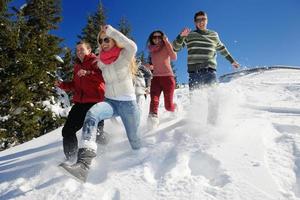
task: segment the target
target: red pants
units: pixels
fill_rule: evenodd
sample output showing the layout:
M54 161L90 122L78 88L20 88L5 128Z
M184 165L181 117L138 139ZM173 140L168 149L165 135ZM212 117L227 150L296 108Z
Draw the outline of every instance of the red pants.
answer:
M172 76L154 76L151 82L150 96L151 95L150 109L150 113L153 113L158 114L159 100L161 93L162 91L164 95L164 101L165 109L168 111L174 112L175 108L175 104L173 102L173 97L176 83L175 82L175 78Z

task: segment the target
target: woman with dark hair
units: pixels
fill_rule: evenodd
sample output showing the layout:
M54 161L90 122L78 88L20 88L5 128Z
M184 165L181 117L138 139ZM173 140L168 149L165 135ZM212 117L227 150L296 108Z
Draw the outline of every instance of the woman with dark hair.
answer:
M149 52L149 63L145 65L150 68L153 74L153 78L151 82L150 94L151 98L150 107L149 120L152 126L155 127L157 126L159 122L158 117L158 113L159 99L162 91L164 95L164 104L167 111L173 112L177 109L177 105L173 103L173 96L176 84L173 71L171 65L171 60L177 60L177 55L174 51L172 46L165 34L160 30L156 30L151 33L147 41L147 45Z

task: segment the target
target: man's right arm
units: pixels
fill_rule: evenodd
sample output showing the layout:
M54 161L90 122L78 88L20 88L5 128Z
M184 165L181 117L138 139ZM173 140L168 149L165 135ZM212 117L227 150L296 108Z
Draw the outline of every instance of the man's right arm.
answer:
M59 87L59 88L64 90L67 91L73 91L74 87L74 83L73 81L69 82L64 81L64 82L57 81L59 82L55 82L55 86Z
M192 30L187 27L186 26L176 38L173 42L173 48L175 52L177 52L181 50L181 49L185 47L186 39L186 38L189 34L191 31Z
M173 42L172 44L173 48L173 49L175 52L179 52L181 49L185 47L185 41L184 43L185 38L186 37L184 37L179 34Z
M76 76L77 71L78 73L78 69L75 63L74 70L73 79L70 81L60 81L58 80L54 82L56 83L54 83L56 87L58 87L63 90L66 91L73 91L75 89L74 76Z

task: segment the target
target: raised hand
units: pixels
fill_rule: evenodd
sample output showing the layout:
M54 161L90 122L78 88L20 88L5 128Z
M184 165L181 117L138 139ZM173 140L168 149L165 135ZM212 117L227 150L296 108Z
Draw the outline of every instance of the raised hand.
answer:
M181 31L180 36L184 37L188 36L191 31L192 30L186 27Z

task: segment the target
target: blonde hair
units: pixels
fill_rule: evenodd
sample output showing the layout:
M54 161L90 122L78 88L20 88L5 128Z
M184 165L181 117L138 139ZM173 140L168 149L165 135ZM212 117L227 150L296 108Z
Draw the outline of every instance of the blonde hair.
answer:
M135 57L133 57L130 63L130 69L132 77L135 77L137 73L137 66ZM99 42L99 39L101 34L105 34L106 35L105 31L104 30L100 30L97 37L97 40L99 52L100 55L101 50L101 46ZM124 47L118 43L112 38L109 39L112 39L117 47L123 49Z
M130 66L130 70L133 77L135 77L137 74L138 69L135 57L133 57L133 59L131 61Z

